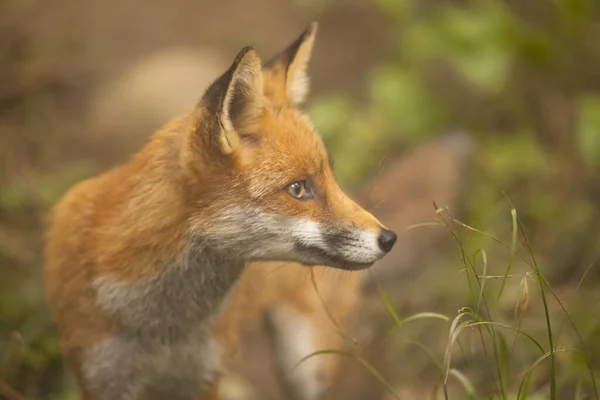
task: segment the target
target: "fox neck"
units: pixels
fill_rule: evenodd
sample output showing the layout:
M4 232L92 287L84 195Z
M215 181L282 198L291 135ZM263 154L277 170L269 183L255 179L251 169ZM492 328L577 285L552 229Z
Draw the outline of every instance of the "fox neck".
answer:
M93 279L99 305L112 315L117 315L121 325L126 331L137 332L150 340L169 342L198 328L209 326L246 265L246 254L231 255L226 249L218 248L216 241L204 238L201 231L190 227L191 212L198 212L198 193L190 193L188 182L179 162L179 149L182 136L168 132L156 136L147 147L115 174L125 169L132 178L117 185L108 185L102 197L111 202L112 220L118 220L120 225L105 236L106 244L104 254L109 255L103 262L107 267L107 273ZM119 267L123 259L131 260L126 268ZM203 182L195 182L199 187ZM119 202L113 199L126 199Z
M111 314L117 316L124 333L134 334L147 344L167 344L181 341L192 335L207 333L221 309L246 264L244 260L225 257L204 244L203 240L193 237L189 242L186 250L177 258L167 261L160 272L145 277L133 284L128 284L108 276L102 276L95 279L93 283L96 291L98 304Z

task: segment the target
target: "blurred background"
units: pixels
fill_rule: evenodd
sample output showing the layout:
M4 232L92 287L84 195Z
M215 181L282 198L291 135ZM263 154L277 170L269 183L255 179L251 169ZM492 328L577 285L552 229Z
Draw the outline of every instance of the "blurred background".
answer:
M365 284L360 306L348 327L359 340L352 353L367 360L393 388L395 395L354 358L344 358L341 374L328 396L332 399L426 399L434 396L443 379L451 322L461 307L469 307L484 319L524 330L549 352L548 327L550 321L554 347L575 347L588 356L559 352L554 365L543 359L530 377L528 399L550 399L550 386L556 385L556 399L598 398L590 372L600 368L599 282L600 234L600 5L597 0L267 0L242 1L172 0L0 0L0 399L74 399L73 383L59 355L55 328L45 307L41 280L43 231L48 208L75 182L126 159L161 123L193 106L209 82L224 71L240 48L252 43L266 59L287 45L314 19L321 23L311 64L312 92L306 107L331 150L339 180L400 236L393 253L376 267ZM479 327L461 332L460 347L451 351L450 398L515 398L526 373L543 354L530 340L505 329L501 335ZM226 399L277 399L279 395L272 379L260 333L248 333L235 366L225 383ZM401 319L420 313L440 313L450 320L424 318L403 324L390 334L395 315ZM533 259L547 280L550 290L532 270ZM513 227L513 206L527 236ZM514 232L518 239L510 251Z

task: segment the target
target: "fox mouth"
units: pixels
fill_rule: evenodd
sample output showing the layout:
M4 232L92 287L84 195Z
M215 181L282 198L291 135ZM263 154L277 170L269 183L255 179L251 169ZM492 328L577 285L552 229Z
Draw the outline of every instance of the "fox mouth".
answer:
M313 246L297 245L297 249L303 256L304 261L302 263L307 266L312 266L321 265L343 270L354 271L366 269L370 267L374 264L374 261L366 263L350 261L337 255L332 254L320 248Z

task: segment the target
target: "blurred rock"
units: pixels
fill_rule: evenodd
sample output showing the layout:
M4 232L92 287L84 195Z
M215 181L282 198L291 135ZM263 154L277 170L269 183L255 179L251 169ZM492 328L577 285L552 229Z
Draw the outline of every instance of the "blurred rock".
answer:
M398 280L420 272L418 266L422 264L422 258L433 252L442 239L450 238L444 228L434 226L410 227L415 225L435 222L435 214L434 203L443 208L448 207L456 214L460 212L460 198L465 181L466 166L473 149L472 139L464 132L459 131L446 134L437 139L415 148L402 157L395 159L384 165L380 174L365 186L358 197L363 205L371 205L370 211L390 229L394 230L398 236L397 243L391 252L371 269L372 274L380 281L384 289L393 288ZM367 283L367 290L373 289L371 279Z
M173 117L192 108L198 102L207 86L227 68L229 62L217 52L209 49L200 51L188 48L170 48L141 59L130 68L101 86L92 100L89 117L90 125L94 127L94 132L103 136L124 134L149 136L156 129Z

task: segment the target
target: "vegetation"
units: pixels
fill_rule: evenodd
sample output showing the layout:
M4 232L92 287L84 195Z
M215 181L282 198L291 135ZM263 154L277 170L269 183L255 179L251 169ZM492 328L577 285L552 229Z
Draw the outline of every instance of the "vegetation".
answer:
M586 315L590 310L583 310L580 291L591 266L587 269L577 284L571 288L571 295L580 297L568 306L542 273L526 232L513 207L510 241L506 242L498 237L468 225L454 218L448 210L438 209L439 225L445 227L456 241L462 263L461 273L466 281L464 289L468 296L462 300L464 305L454 316L425 311L401 319L386 293L380 293L383 306L387 309L393 323L389 334L404 336L399 342L404 346L411 344L418 346L436 371L428 392L431 398L504 399L599 399L597 383L598 367L593 364L593 335L584 324ZM437 352L422 342L423 330L403 332L407 325L426 319L436 320L428 324L444 325L445 336L444 345ZM366 359L353 352L334 350L326 350L313 353L301 361L322 354L334 354L354 358L388 390L394 399L402 399L396 388L398 384L389 380ZM495 254L496 265L491 265L487 250L480 248L470 254L465 245L474 236L485 239L491 247L498 247L501 251ZM499 253L505 253L504 262ZM500 269L501 274L493 274Z

